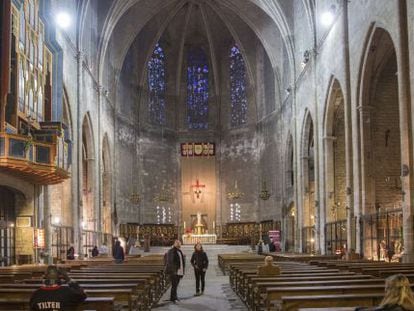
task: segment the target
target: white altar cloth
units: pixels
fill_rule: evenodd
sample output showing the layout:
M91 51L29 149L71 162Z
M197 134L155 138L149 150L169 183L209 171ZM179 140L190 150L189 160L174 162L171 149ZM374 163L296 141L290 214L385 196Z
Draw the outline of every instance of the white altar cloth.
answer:
M198 242L202 243L203 244L216 244L217 236L216 234L185 234L182 236L183 242L183 244L195 244Z

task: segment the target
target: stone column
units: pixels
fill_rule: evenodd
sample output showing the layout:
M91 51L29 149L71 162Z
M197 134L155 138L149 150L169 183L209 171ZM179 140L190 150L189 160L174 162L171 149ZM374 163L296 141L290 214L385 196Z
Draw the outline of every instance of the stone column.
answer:
M353 131L352 122L351 90L350 79L350 64L349 41L348 12L348 0L343 0L343 29L344 33L343 37L344 57L345 81L343 93L344 93L344 114L345 136L345 160L346 182L346 207L347 215L346 213L347 221L347 249L348 255L351 248L355 248L356 245L353 245L352 236L352 222L354 218L353 200L352 196L353 176L353 167L352 159L353 153L352 146L352 129Z
M43 222L45 237L45 250L48 255L47 258L46 263L48 264L52 264L53 262L52 251L52 231L53 229L51 225L51 214L50 199L49 186L44 186L43 188L44 202L44 209Z
M413 169L413 130L411 122L412 113L411 112L413 108L410 106L411 100L409 65L408 29L407 14L407 0L402 0L398 2L400 46L396 47L397 59L399 64L397 73L398 78L399 113L401 137L401 157L402 169L401 173L402 179L403 203L403 227L404 247L405 253L403 258L403 262L414 262L414 238L413 225L414 227L413 216L414 212L413 207L414 196Z
M359 246L360 254L364 254L364 245L361 245L361 238L363 234L360 221L362 215L367 214L367 207L373 203L372 196L372 190L369 185L370 181L368 178L370 170L370 160L368 156L371 151L371 113L372 107L367 105L363 106L358 106L359 116L360 136L361 140L360 147L360 164L361 170L360 172L361 176L360 180L361 182L360 195L361 199L359 208L357 212L357 217L358 221L356 225L357 226L356 231L359 241L357 241L357 248Z
M334 177L334 156L335 158L334 149L334 143L337 137L333 136L324 136L324 157L325 161L324 170L324 198L323 203L321 207L321 227L324 228L328 219L331 208L334 203L335 193L334 184L335 186ZM325 245L326 243L325 230L323 230L323 241L321 241L321 245L323 245L324 253L325 255Z

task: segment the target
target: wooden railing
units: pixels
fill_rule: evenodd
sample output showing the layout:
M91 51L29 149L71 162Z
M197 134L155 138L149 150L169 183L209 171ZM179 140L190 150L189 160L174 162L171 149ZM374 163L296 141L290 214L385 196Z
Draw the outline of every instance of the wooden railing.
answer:
M38 184L54 184L59 183L70 176L67 170L67 163L62 159L66 158L60 153L65 152L64 143L56 136L56 143L40 142L35 140L30 136L26 136L15 134L9 134L4 132L0 134L0 169L22 177Z

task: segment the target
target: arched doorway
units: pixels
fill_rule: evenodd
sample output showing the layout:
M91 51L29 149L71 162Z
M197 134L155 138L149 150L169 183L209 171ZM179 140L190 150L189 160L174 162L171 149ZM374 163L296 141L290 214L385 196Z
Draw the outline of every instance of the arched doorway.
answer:
M392 247L398 255L401 251L403 243L402 232L402 204L403 196L400 176L401 172L401 142L397 72L398 68L396 54L392 40L388 32L380 28L376 28L366 49L364 67L361 84L361 103L359 123L361 135L362 206L362 237L361 244L365 257L381 260L386 259L386 249Z
M314 135L314 127L311 115L309 112L306 116L302 136L302 155L301 159L302 163L302 191L303 195L302 198L302 251L306 253L313 253L315 250L315 224L316 220L315 218L316 214L315 199L315 170Z
M341 87L338 80L334 79L331 84L327 106L325 121L325 134L324 138L325 158L325 249L327 254L332 254L341 250L347 246L346 205L346 178L345 145L344 99Z
M15 242L16 206L16 192L7 187L0 186L0 249L0 266L4 266L11 265L16 263L15 248Z

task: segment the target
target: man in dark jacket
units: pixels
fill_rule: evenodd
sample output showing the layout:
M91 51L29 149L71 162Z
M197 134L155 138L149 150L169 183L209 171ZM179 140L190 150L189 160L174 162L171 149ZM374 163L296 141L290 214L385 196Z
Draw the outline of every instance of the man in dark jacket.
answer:
M47 267L45 278L45 285L36 290L33 294L30 300L30 310L35 311L51 311L74 310L76 305L86 299L86 295L83 290L75 281L71 280L65 271L60 269L53 265ZM62 286L61 283L63 279L67 285Z
M172 248L167 252L166 259L166 264L165 271L170 277L171 283L171 287L170 300L175 303L178 301L177 294L177 288L181 278L184 276L185 266L185 258L181 250L180 251L181 243L179 240L175 240Z
M124 261L124 250L119 240L118 239L115 243L114 252L113 250L114 256L113 254L116 263L123 263Z

